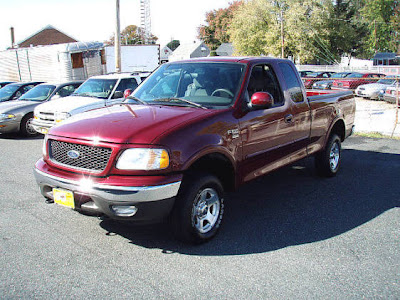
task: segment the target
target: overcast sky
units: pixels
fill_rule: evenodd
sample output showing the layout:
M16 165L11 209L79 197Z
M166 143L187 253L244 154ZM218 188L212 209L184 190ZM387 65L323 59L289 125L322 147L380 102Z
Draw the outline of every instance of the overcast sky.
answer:
M51 25L70 36L80 41L103 41L109 39L115 29L115 0L0 0L0 50L4 50L11 45L10 27L14 27L16 43L20 42L48 25ZM230 0L150 0L152 27L152 33L159 38L159 43L163 46L173 38L186 42L196 39L198 26L204 23L206 12L215 9L228 7ZM128 25L140 25L140 0L120 0L120 10L121 30Z

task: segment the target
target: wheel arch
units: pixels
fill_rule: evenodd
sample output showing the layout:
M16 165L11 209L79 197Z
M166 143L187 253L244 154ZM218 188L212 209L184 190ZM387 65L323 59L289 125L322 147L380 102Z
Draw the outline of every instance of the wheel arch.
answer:
M200 155L193 157L186 165L185 169L184 174L190 173L198 171L212 174L218 178L226 191L230 191L234 190L236 186L235 169L235 165L233 160L230 156L223 152L214 150L215 151L208 151Z
M325 145L329 139L329 137L333 134L337 134L342 142L343 142L346 136L346 132L344 120L342 119L336 119L332 124L331 129L330 127L329 133L326 138Z

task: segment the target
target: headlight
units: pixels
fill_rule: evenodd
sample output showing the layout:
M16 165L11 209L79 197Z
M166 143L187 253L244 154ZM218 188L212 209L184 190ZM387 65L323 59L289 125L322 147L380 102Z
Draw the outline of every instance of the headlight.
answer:
M47 137L45 137L43 143L42 147L42 151L43 157L45 157L47 153L47 139L48 141Z
M131 148L133 149L128 149L123 152L117 161L116 168L122 170L159 170L167 168L169 165L169 157L168 152L164 149L137 148Z
M16 118L16 116L12 114L0 114L0 120L8 120Z
M55 115L55 119L57 123L58 123L70 117L71 115L69 113L63 112L56 112Z

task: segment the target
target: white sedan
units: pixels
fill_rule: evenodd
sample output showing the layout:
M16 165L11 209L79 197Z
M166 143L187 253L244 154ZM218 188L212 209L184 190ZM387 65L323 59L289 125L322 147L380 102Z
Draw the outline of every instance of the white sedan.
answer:
M396 77L398 81L400 78L400 76L389 76L382 79L381 79L375 83L371 83L358 86L356 90L355 91L355 95L358 96L365 98L375 99L375 100L379 99L379 94L385 91L387 87L396 85Z

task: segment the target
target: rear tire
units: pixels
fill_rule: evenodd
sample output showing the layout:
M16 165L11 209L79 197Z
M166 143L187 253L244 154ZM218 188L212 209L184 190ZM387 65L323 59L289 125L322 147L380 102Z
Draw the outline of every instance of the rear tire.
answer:
M28 114L22 118L20 126L20 132L23 136L30 137L38 135L38 132L35 131L32 126L31 123L33 119L33 114L31 113L29 114Z
M329 139L327 144L324 150L319 153L315 156L315 165L317 172L320 176L327 177L332 177L336 175L339 169L341 160L341 140L337 134L332 134Z
M173 224L176 237L183 242L197 244L203 243L208 241L216 235L221 224L224 210L223 187L217 177L205 173L197 172L185 175L185 177L177 197L172 215L173 219Z

